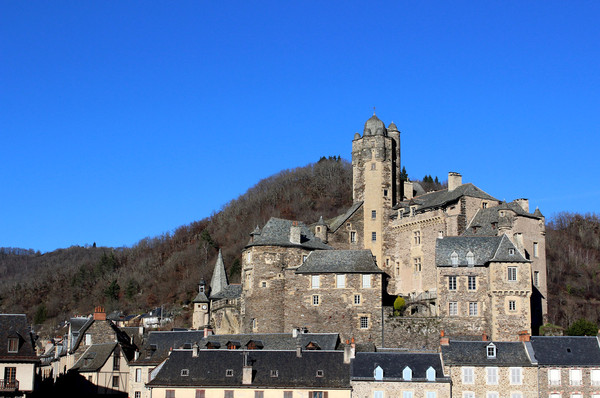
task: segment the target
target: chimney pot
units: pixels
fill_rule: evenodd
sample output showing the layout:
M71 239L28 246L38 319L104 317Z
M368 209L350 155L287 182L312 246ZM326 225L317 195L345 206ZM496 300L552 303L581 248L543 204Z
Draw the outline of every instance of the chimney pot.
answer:
M452 191L462 185L462 175L459 173L453 172L449 172L448 177L448 192Z

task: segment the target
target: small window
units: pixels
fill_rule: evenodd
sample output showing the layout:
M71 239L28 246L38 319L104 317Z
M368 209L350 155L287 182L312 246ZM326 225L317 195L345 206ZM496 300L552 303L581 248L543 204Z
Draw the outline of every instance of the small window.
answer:
M384 374L383 369L379 366L377 366L374 370L374 379L378 381L382 381L383 379Z
M182 369L181 372L181 376L185 377L189 376L189 369Z
M436 380L436 372L434 368L430 366L427 370L426 373L427 382L428 381L432 381L432 382Z
M365 288L371 288L371 275L369 274L364 274L366 275L362 275L362 287Z
M256 318L252 318L251 323L253 331L254 330L258 329L257 328L257 320Z
M86 333L85 336L85 345L92 345L92 335L90 333Z
M414 206L410 208L411 217L412 216L414 217L416 214L416 206L415 208Z
M136 368L135 375L135 382L141 382L142 370L141 368Z
M421 243L421 232L419 231L413 231L413 241L414 245L420 245Z
M311 278L311 288L315 289L320 288L320 276L318 275L312 275Z
M345 275L341 274L343 275L336 275L336 287L339 288L345 288L345 283L346 279Z
M533 276L533 283L535 287L539 287L539 271L534 271Z
M112 387L115 388L119 388L119 376L117 375L113 376L112 377Z
M355 243L356 241L356 233L355 231L351 231L350 234L350 241L351 243Z
M535 258L538 258L539 256L539 249L538 242L534 242L533 245L533 254Z
M449 302L449 315L452 316L457 316L458 314L458 303L456 302Z
M371 213L371 219L374 220L376 219L376 210L372 210Z
M233 377L234 373L233 369L227 369L226 372L226 377Z
M308 256L307 255L303 255L302 258L302 263L304 263L307 259Z
M516 301L514 300L509 300L508 304L509 310L509 311L513 312L516 311Z
M283 398L293 398L293 391L284 391Z
M455 252L454 251L451 255L451 265L456 266L458 265L458 254Z
M478 314L478 303L476 302L470 302L469 305L469 316L477 316Z
M232 390L225 390L224 393L224 398L234 398L234 391Z
M508 281L517 281L517 267L508 267Z
M175 398L175 390L166 390L165 393L165 398Z
M582 370L580 369L570 369L569 371L570 381L570 385L577 386L581 385L582 383Z
M319 305L319 295L313 295L312 298L312 305L315 306Z
M113 371L119 371L120 367L120 359L119 352L117 351L114 352L113 361Z
M426 398L437 398L437 392L435 391L427 391L426 394Z
M482 202L482 208L485 209L488 207L488 203L486 202Z
M141 398L141 391L135 391L134 394L134 398Z
M414 392L412 391L403 391L402 394L402 398L413 398L414 396Z
M486 383L489 385L497 385L498 383L498 368L496 367L487 367L486 370L486 374L487 378Z
M448 276L448 290L455 291L457 288L457 277L455 276Z
M270 376L273 377L278 377L278 370L271 370L270 372Z
M8 341L8 352L11 353L17 353L19 349L19 339L17 338L9 338Z
M262 281L261 283L261 287L264 288L268 287L267 286L267 282L266 281Z
M487 358L496 358L496 346L492 343L490 343L486 348L487 354Z
M384 398L384 391L374 391L373 394L373 398ZM377 377L376 380L378 380Z
M369 318L365 316L361 316L363 317L360 317L360 329L368 329L369 327Z
M591 381L591 385L598 386L600 385L600 369L591 369L590 374Z
M355 294L354 297L354 305L360 305L361 303L361 295L359 294Z
M377 239L377 234L376 232L372 232L371 239L374 243Z
M476 276L468 276L468 290L472 291L476 290Z
M548 374L548 381L549 385L556 386L561 385L561 370L559 369L549 369Z
M255 391L254 398L264 398L264 391Z
M205 398L205 390L201 389L197 389L195 392L195 398Z
M512 256L513 255L515 254L515 249L513 248L509 248L508 250L508 254Z
M389 190L385 189L383 191L383 196L386 197L388 196L388 191Z
M403 380L408 381L412 380L412 370L410 367L406 366L403 370L402 375Z
M316 377L323 377L324 375L324 371L322 370L317 370L316 375Z
M470 251L467 254L466 258L467 260L467 265L472 266L475 264L474 254Z
M371 170L376 170L376 163L371 163Z
M417 257L413 259L414 267L414 271L417 272L421 272L422 268L421 257Z

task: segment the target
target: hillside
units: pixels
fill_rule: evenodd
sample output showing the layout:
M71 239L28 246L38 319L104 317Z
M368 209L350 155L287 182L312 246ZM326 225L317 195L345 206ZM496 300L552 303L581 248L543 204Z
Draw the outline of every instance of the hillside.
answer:
M127 313L136 313L160 305L180 307L195 297L199 279L210 280L218 248L222 248L231 283L239 281L241 251L249 239L249 234L257 225L262 226L271 217L297 219L311 224L320 217L331 218L351 205L352 170L349 163L337 157L329 157L304 167L283 171L262 181L209 217L178 228L173 232L141 240L131 248L73 247L43 254L29 250L0 248L0 311L26 313L33 320L53 325L74 314L88 314L95 305L102 304L108 310L119 309ZM549 321L564 328L580 317L597 322L600 318L600 292L596 287L600 271L600 221L598 216L562 213L549 220L547 227L547 251L549 278ZM189 313L183 312L176 326L189 326ZM433 184L438 188L438 180L426 175L422 185Z

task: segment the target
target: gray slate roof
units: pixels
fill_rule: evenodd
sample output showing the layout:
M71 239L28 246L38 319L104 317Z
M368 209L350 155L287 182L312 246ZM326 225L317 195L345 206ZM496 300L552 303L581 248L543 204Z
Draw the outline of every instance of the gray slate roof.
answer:
M440 238L436 240L436 266L441 267L452 266L451 259L452 254L456 252L458 256L458 266L462 267L467 266L467 253L472 252L474 256L474 266L486 266L490 261L499 262L528 262L507 237L503 234L502 236L484 237L464 237L466 236ZM514 254L510 255L508 249L514 249Z
M496 347L496 358L488 358L487 353L487 347L491 342L487 341L457 341L451 340L449 345L441 345L442 357L445 365L458 366L480 365L487 366L532 366L532 363L527 354L527 351L523 342L493 342Z
M272 246L295 247L300 247L313 250L317 249L326 250L333 248L323 243L320 239L316 238L310 230L304 223L290 220L286 220L277 218L271 218L262 229L259 234L253 232L253 238L246 247L259 246ZM290 232L292 225L296 222L301 230L301 239L299 244L290 242Z
M83 354L75 364L72 369L82 372L96 372L104 365L118 344L116 343L107 343L103 344L92 344Z
M497 206L479 210L471 221L468 227L463 234L465 236L492 236L497 235L497 227L500 220L499 212L502 210L508 210L515 213L520 216L537 219L541 219L543 217L537 208L533 214L526 212L517 202L512 202L508 203L503 203ZM477 227L475 232L472 227Z
M151 386L200 386L204 387L215 386L242 386L242 369L244 362L244 355L247 355L247 363L252 366L252 384L245 387L254 388L269 387L276 388L312 388L316 389L331 388L350 388L350 365L343 363L344 352L338 351L303 351L301 357L296 357L296 351L242 350L200 350L197 358L192 356L192 350L174 350L164 364L154 380L147 384ZM233 371L233 377L227 377L225 372L229 369ZM182 369L186 369L190 372L188 376L182 376ZM317 377L317 370L323 371L323 377ZM277 371L277 377L271 377L271 371Z
M4 361L19 362L30 362L38 360L34 349L32 333L25 314L0 314L0 359ZM17 352L8 352L8 338L18 338L18 348Z
M413 379L426 379L426 372L431 366L436 372L436 381L450 382L450 378L444 377L440 354L438 353L404 353L394 352L384 353L379 352L375 353L356 353L355 359L352 362L352 380L373 380L375 367L380 366L383 370L384 381L387 379L401 379L403 370L407 366L411 367Z
M228 285L222 290L216 294L211 293L210 298L211 300L216 299L233 299L241 297L242 288L241 284L231 284L233 285Z
M382 273L383 271L376 266L371 250L333 250L331 251L315 251L310 253L305 261L296 271L296 273Z
M417 212L422 211L427 209L443 207L448 204L458 201L463 196L474 197L489 200L498 200L477 187L471 183L465 183L451 191L447 189L431 192L415 197L409 201L405 201L398 204L394 209L407 208L413 205L417 205Z
M73 338L74 343L71 348L71 352L73 352L77 349L83 338L87 329L92 325L94 321L93 317L89 316L90 317L75 317L70 319L71 331Z
M597 337L561 336L533 336L530 341L539 365L558 366L600 366L600 347Z
M221 249L219 249L218 257L215 265L212 277L210 286L211 290L211 294L215 295L219 293L223 290L228 286L228 282L222 255Z
M362 205L364 201L360 201L353 204L345 213L334 218L328 221L329 229L332 233L337 231Z

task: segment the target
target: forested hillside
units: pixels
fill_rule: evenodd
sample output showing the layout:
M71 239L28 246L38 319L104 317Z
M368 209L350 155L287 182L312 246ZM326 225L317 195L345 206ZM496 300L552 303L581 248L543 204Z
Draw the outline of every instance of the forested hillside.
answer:
M337 157L329 157L307 166L281 172L262 181L209 217L156 237L142 239L131 248L73 247L43 254L31 250L0 248L0 312L26 313L33 321L51 326L74 314L89 314L95 305L103 304L107 310L119 309L127 313L137 313L162 305L182 310L176 326L189 326L189 312L183 308L196 295L199 278L210 280L218 249L222 248L225 262L232 282L239 282L241 251L249 239L249 234L257 225L262 226L271 217L295 219L310 223L337 215L352 204L351 190L352 182L351 164ZM550 219L547 226L547 252L549 276L549 302L550 322L565 327L581 317L597 322L600 318L600 291L597 284L600 278L600 221L597 215L585 215L562 213ZM442 187L436 177L424 176L422 183L428 190Z

